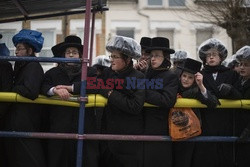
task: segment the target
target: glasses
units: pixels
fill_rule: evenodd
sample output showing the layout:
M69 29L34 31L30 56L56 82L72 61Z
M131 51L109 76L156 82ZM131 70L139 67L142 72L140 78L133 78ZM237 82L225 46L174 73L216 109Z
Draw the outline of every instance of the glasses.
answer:
M213 57L219 56L219 53L215 52L211 52L213 53L207 53L207 56L208 58Z
M120 56L116 55L112 55L108 57L111 59L112 57L112 59L116 59L121 58Z
M16 51L19 51L26 50L26 48L16 48Z
M70 55L70 54L74 55L78 55L80 53L78 51L74 51L72 52L68 51L66 52L65 53L65 54Z
M240 63L239 66L242 67L250 67L250 63Z

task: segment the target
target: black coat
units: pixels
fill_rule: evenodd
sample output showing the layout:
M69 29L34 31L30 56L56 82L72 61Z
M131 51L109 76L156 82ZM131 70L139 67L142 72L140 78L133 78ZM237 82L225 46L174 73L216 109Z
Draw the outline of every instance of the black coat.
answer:
M53 105L47 105L49 129L50 132L67 133L77 133L78 125L78 119L79 107L72 107ZM74 85L73 95L80 95L81 81L81 67L79 66L74 70L74 74L68 72L72 69L62 67L63 66L58 66L51 69L45 73L45 77L41 91L43 94L48 96L47 93L51 88L60 85ZM64 140L50 140L48 144L49 146L48 148L49 166L54 167L58 166L63 167L75 166L76 156L76 141ZM96 123L94 109L92 108L85 108L84 133L95 133L96 129ZM85 161L87 156L92 163L97 163L95 159L91 159L96 156L93 153L93 149L90 148L90 141L85 145L84 150L87 153L84 153L84 164L89 162ZM88 68L88 75L95 76L95 69L93 72L93 68ZM89 93L87 89L87 93Z
M250 163L249 156L250 158L250 151L249 153L250 147L250 143L246 143L242 142L244 143L237 143L236 154L236 160L239 167L248 167ZM239 137L245 128L246 128L250 129L250 110L248 109L239 109L237 113L236 114L236 135ZM250 99L250 79L249 79L243 84L241 84L242 80L242 77L238 82L238 90L242 93L243 99Z
M4 61L0 61L0 92L11 92L11 90L13 86L13 71L11 63ZM3 117L9 106L9 103L2 102L4 103L0 103L0 120ZM2 128L1 124L0 127Z
M173 143L173 151L174 167L193 167L193 163L195 163L195 161L200 159L199 150L200 152L199 142L198 144L194 142L177 142ZM179 82L179 87L178 94L182 96L180 97L187 98L191 98L199 100L201 103L207 105L208 108L215 108L219 103L217 97L212 94L208 89L207 92L207 98L204 97L200 91L200 90L196 84L195 84L190 88L184 88L181 86L181 82ZM201 121L200 109L196 108L192 108L195 113L200 120ZM202 127L202 121L201 123L201 129Z
M130 65L128 68L120 73L116 73L109 68L104 71L103 80L105 81L112 78L115 79L124 79L123 88L119 89L114 88L113 91L109 97L107 95L108 91L104 89L100 90L100 94L107 98L108 97L108 101L104 111L103 128L103 133L111 134L138 135L143 133L143 121L142 110L144 102L145 94L145 90L135 88L129 89L125 86L127 86L126 77L134 77L137 79L143 79L145 75L136 70ZM103 165L112 166L137 167L142 166L142 142L116 141L106 141L102 146L103 154Z
M146 79L163 79L163 85L162 89L146 89L146 98L145 102L158 106L159 107L144 107L144 134L147 135L165 135L163 136L169 135L168 120L169 111L175 104L177 96L178 84L178 79L177 75L173 72L169 70L149 70L146 75ZM172 166L172 142L144 142L144 166L147 167L155 167L155 166L159 167Z
M242 97L235 87L237 81L239 76L236 72L228 68L221 65L214 67L207 66L205 65L202 71L204 84L207 89L219 99L237 99ZM202 135L205 136L233 136L235 133L234 129L235 113L234 115L235 109L214 109L209 108L205 109L201 109L202 127L203 132ZM192 166L225 166L232 167L234 164L234 146L232 143L212 142L204 142L199 144L199 148L198 152L199 158L196 158L195 164ZM228 94L224 95L219 91L218 86L223 83L225 83L234 86ZM213 75L217 71L217 77L214 81Z
M17 139L10 139L6 140L7 153L9 165L11 166L44 167L45 165L45 158L41 142L39 139L30 139L21 138ZM12 91L21 95L29 99L33 100L37 98L39 94L44 75L43 70L41 66L38 62L15 62L14 73L14 83ZM7 114L6 123L6 130L12 131L33 132L41 132L42 117L43 113L40 106L41 105L29 103L13 103L10 110Z

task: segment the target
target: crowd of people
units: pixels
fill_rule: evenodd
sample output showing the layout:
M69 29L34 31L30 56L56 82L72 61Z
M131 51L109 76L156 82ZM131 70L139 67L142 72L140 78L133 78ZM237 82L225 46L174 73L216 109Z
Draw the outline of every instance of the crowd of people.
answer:
M192 108L198 118L202 131L201 136L236 136L240 138L235 142L194 142L180 141L176 142L134 141L102 141L94 140L85 142L83 149L83 166L88 167L219 167L247 167L250 163L250 145L247 141L250 137L250 110L243 109L215 108L220 105L219 99L250 99L250 46L245 46L238 50L233 57L233 62L226 68L222 62L228 57L228 51L224 44L217 39L213 38L204 41L197 50L202 62L192 59L188 52L183 50L176 51L170 47L168 38L162 37L142 37L139 43L132 38L121 36L112 36L105 47L110 56L103 55L97 57L94 65L87 68L87 77L96 78L103 81L99 89L86 89L86 94L100 94L107 99L107 104L104 108L100 107L85 108L85 133L90 134L156 135L169 136L169 113L176 103L177 98L192 98L198 100L208 108ZM0 92L14 92L33 101L40 94L50 97L57 96L64 100L68 100L71 96L81 94L81 79L82 65L78 63L60 63L44 73L42 67L39 62L15 61L13 70L10 62L0 60L1 68ZM46 105L26 103L4 103L0 104L0 131L29 132L77 133L78 121L78 108L54 105ZM76 166L76 140L59 139L0 138L1 166L12 167L71 167ZM17 57L35 57L42 49L44 39L41 32L23 29L13 37L12 41L16 49L15 53ZM83 47L81 39L74 35L69 35L60 43L52 47L53 57L70 58L82 58ZM0 43L0 56L9 56L8 48ZM180 119L177 125L181 126L188 119L180 113ZM154 105L156 107L145 107L144 102ZM132 81L136 81L134 86L128 86ZM93 82L88 84L93 86Z

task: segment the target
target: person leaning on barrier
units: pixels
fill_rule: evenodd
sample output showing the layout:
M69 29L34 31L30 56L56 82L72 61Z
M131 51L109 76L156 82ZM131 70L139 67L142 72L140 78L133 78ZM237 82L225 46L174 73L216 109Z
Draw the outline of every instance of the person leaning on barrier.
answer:
M211 109L216 107L219 103L220 104L216 96L215 96L208 90L206 88L203 83L203 76L200 72L200 71L202 64L201 62L189 58L188 57L182 67L178 67L181 71L178 90L178 95L179 95L184 98L190 98L199 100L201 103L207 105L207 107ZM175 142L174 144L173 142L174 163L174 167L191 167L194 159L199 159L199 155L195 153L197 149L199 149L198 145L194 142ZM192 108L196 115L200 120L201 122L200 112L198 108ZM202 126L202 121L201 124Z
M239 167L245 167L249 166L250 161L249 160L250 154L249 149L250 151L250 144L249 142L243 143L246 141L250 139L250 110L245 109L241 109L240 111L235 114L237 114L236 127L236 135L239 136L239 141L237 144L236 160ZM241 77L240 78L238 82L238 90L242 93L243 99L250 99L250 46L248 45L239 49L236 53L236 58L239 63L240 72L239 72Z
M141 55L142 55L136 64L134 64L134 68L144 73L145 73L149 66L150 60L150 55L147 51L146 53L146 49L150 46L151 42L151 38L147 37L142 37L140 41L141 49Z
M136 85L130 85L129 82L134 79L136 80L144 78L144 74L133 68L133 63L132 59L138 59L141 55L141 49L139 44L131 38L120 36L113 36L108 42L106 46L107 51L110 52L111 63L111 67L104 70L103 81L108 89L101 89L99 93L103 96L107 98L107 105L104 109L104 112L102 128L102 133L107 134L134 135L139 135L143 133L143 121L142 110L144 103L145 93L145 89L138 89ZM133 167L142 166L142 154L143 148L142 142L134 141L106 141L101 144L102 155L101 157L102 161L100 166L105 167ZM108 80L113 81L113 86L109 84Z
M143 107L144 121L144 135L169 135L168 122L168 117L169 111L175 104L177 96L178 82L178 77L174 72L170 70L171 65L170 58L170 54L175 52L174 50L169 48L169 39L162 37L154 37L151 42L151 46L146 50L150 52L151 60L150 65L146 73L145 78L151 81L159 81L159 85L156 82L154 86L148 86L146 89L146 97L145 102L158 106L159 107ZM172 166L172 142L144 142L144 167L161 167Z
M203 75L203 79L205 87L213 94L220 99L240 99L241 95L235 87L236 82L240 76L236 72L222 65L222 62L226 59L228 52L226 48L222 42L214 38L210 38L201 44L198 49L198 53L200 58L203 62L204 67L201 72ZM212 109L206 108L201 110L202 126L203 132L203 136L231 136L235 135L234 128L234 122L235 120L234 115L235 109ZM235 162L233 156L234 147L233 143L211 142L213 143L199 143L199 149L197 154L200 154L199 159L195 159L193 166L210 166L233 166Z
M13 81L13 71L12 66L10 62L4 60L0 60L0 92L11 92ZM4 124L6 112L8 112L9 106L10 108L10 103L5 102L1 102L0 105L0 130L2 131L4 127ZM0 158L0 166L6 166L6 160L5 162L6 156L3 146L3 138L0 138L0 155L2 155ZM0 56L9 56L10 53L8 48L6 47L5 43L0 43Z
M81 75L82 69L82 65L78 63L59 63L59 65L49 70L45 74L45 78L41 90L42 94L48 96L52 96L57 95L63 100L68 100L71 96L80 94ZM47 108L48 111L49 129L50 132L59 133L77 133L78 121L78 114L79 108L73 107L61 106L57 106L49 105ZM48 141L48 167L68 167L75 166L76 158L76 140L58 140L52 139ZM68 58L81 58L82 56L83 47L81 39L79 37L72 35L65 37L64 42L58 44L52 47L52 51L55 57ZM97 166L97 160L93 158L97 155L93 155L93 150L91 142L87 141L84 150L84 160L83 162L85 166ZM85 110L85 133L94 133L95 127L95 117L93 109L91 108ZM88 76L96 76L96 71L92 68L88 68Z
M46 165L44 151L42 147L41 139L10 138L5 140L6 148L7 160L9 167L45 167ZM12 91L21 95L22 96L31 100L35 100L39 96L40 90L44 76L43 69L39 62L21 61L16 61L14 65L14 81ZM40 106L41 105L29 103L13 103L7 115L6 120L5 127L7 131L24 132L40 132L42 128L41 126L42 124L43 113ZM35 53L39 53L42 48L44 39L41 32L36 31L32 30L23 29L12 38L13 43L16 48L15 53L17 57L36 57Z

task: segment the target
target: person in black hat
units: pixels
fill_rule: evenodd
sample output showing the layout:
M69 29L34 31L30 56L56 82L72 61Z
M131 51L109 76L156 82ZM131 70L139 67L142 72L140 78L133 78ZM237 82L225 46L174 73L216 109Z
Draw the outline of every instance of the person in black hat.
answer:
M180 96L184 98L190 98L199 100L201 103L205 104L209 108L215 108L219 103L218 99L209 91L206 89L203 83L203 76L200 72L201 67L202 63L193 59L187 58L185 62L182 67L178 67L181 71L180 79L179 81L178 96ZM199 149L199 147L196 143L190 142L176 142L174 143L173 144L173 151L174 167L191 167L193 162L193 159L199 159L199 154L196 154L195 150ZM193 110L197 116L197 117L201 119L199 109L195 108L195 110L193 107Z
M66 100L70 99L71 96L80 94L81 82L81 73L82 71L81 64L73 63L59 63L58 66L51 69L46 72L43 84L41 90L42 94L47 96L51 96L58 95L61 99ZM50 132L69 133L77 133L78 121L78 114L79 108L74 107L58 106L49 105L47 108L48 111L49 129ZM76 141L68 140L57 140L53 139L48 141L48 167L68 167L75 166L76 160ZM65 38L64 42L58 44L52 47L52 51L55 57L68 58L81 58L82 56L83 46L80 38L76 36L70 35ZM97 145L95 143L92 150L91 140L84 146L84 162L85 166L97 166L97 160L92 158L98 157L92 153L96 151ZM95 133L95 118L93 108L85 109L85 133ZM96 70L93 68L88 68L88 76L92 77L96 77ZM90 93L87 89L86 93Z
M169 135L168 122L168 118L169 110L175 105L177 92L178 88L178 77L174 72L170 70L171 65L170 58L170 54L174 53L175 51L169 48L169 39L162 37L156 37L152 38L150 47L146 50L150 53L151 58L149 67L146 73L146 79L151 81L156 80L160 82L159 87L150 86L146 87L146 93L145 102L158 106L156 107L143 107L144 121L144 135ZM144 167L161 167L172 166L172 142L144 142Z
M138 61L134 66L134 68L144 73L145 73L148 67L149 67L150 59L150 54L147 52L146 51L147 48L150 47L151 42L151 38L147 37L142 37L140 41L141 49L141 55L142 55Z

